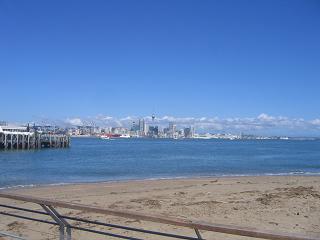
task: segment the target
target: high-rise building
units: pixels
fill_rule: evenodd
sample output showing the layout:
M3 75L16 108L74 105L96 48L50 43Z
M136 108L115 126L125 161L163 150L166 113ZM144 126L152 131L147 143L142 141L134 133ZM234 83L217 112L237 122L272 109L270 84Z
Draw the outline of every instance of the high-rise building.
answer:
M176 126L173 122L169 122L169 128L168 137L173 138L175 136L176 130Z
M157 138L159 133L158 126L149 126L148 132L148 136L150 137Z
M139 125L137 125L135 121L132 122L131 131L135 131L134 132L139 130Z
M140 133L144 131L143 130L144 119L139 119L139 131Z
M191 137L192 139L195 135L195 128L193 127L191 127Z
M148 126L146 122L144 122L143 133L144 131L144 136L147 136L149 130Z
M184 128L184 132L183 130L184 134L184 138L191 138L192 136L192 131L191 127L187 127L189 128Z
M145 136L149 135L148 134L148 130L147 125L144 119L142 118L141 120L140 118L137 126L136 124L135 131L138 131L138 135L142 137Z

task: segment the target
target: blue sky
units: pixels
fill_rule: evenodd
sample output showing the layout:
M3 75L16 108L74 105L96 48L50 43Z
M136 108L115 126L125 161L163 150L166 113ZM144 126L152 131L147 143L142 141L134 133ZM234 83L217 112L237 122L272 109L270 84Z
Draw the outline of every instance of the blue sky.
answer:
M0 0L0 66L1 96L6 102L0 113L0 119L11 121L29 121L41 118L60 119L86 118L101 115L117 117L136 116L146 116L154 112L160 116L190 117L199 118L205 117L226 119L231 118L258 118L262 113L275 118L284 117L293 120L302 118L308 122L320 120L320 13L320 1L190 1L186 0L164 1L20 1Z

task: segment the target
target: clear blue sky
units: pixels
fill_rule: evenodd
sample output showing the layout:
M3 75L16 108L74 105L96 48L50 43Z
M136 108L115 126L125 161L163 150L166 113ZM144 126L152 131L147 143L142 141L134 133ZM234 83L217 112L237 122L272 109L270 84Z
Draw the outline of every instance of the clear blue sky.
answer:
M269 1L190 1L186 0L136 1L42 1L22 1L0 0L0 84L2 104L0 119L12 121L24 121L39 116L58 119L73 116L92 116L100 113L115 116L125 116L129 115L142 116L150 114L154 111L159 115L187 116L248 117L266 113L272 116L302 117L306 119L315 119L320 117L320 1Z

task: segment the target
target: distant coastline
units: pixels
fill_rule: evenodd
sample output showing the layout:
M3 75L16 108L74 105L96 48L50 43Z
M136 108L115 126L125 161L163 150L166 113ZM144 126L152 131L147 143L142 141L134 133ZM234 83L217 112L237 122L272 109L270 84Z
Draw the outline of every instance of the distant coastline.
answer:
M168 138L157 138L137 137L130 137L130 139L164 139L183 140L231 140L236 141L236 140L240 141L247 140L270 140L289 141L319 141L320 139L319 137L288 137L282 138L278 136L270 137L252 136L254 137L248 138L235 138L237 139L229 138L207 137L203 137L185 138L178 139ZM101 138L100 135L70 135L71 138ZM122 139L119 137L114 137L114 139Z

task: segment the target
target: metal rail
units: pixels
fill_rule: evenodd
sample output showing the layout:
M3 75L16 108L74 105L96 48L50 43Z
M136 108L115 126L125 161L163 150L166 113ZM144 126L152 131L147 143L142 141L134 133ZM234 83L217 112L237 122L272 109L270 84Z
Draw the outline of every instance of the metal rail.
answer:
M182 239L191 240L197 240L198 238L167 233L158 232L154 231L137 228L130 227L113 224L105 223L97 221L93 221L85 219L74 217L73 217L62 215L59 216L64 219L69 220L80 222L87 223L95 225L103 226L132 231L162 236L167 237ZM34 210L18 207L0 204L0 207L28 212L43 215L50 216L50 214L46 212ZM27 217L16 215L17 214L8 213L0 211L0 214L21 218L29 220L32 220L44 223L46 223L54 225L58 225L58 223ZM72 225L71 228L73 228Z
M7 237L20 240L25 240L25 239L19 236L14 235L9 233L4 232L0 232L0 237Z
M41 211L1 204L0 207L49 216L55 221L49 221L1 211L0 214L28 220L36 221L59 226L60 236L60 240L72 240L71 229L85 231L108 236L125 239L142 240L138 238L130 237L103 231L100 231L82 227L74 226L66 220L68 220L80 222L126 230L171 238L193 240L205 239L201 235L200 230L250 237L274 240L320 240L319 238L312 238L295 234L278 233L269 231L262 231L251 228L246 228L228 225L214 224L203 222L153 215L149 215L125 211L119 211L111 209L104 209L97 207L87 205L70 203L61 201L33 197L8 193L0 193L0 198L4 198L21 201L29 202L38 204L46 211ZM59 214L54 207L58 207L102 214L158 223L184 227L194 229L196 237L186 236L148 230L137 228L88 220Z

